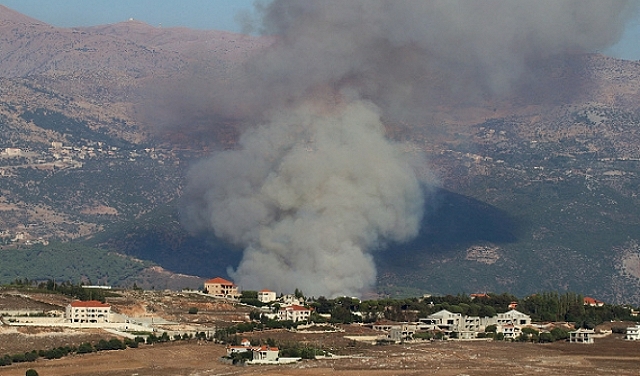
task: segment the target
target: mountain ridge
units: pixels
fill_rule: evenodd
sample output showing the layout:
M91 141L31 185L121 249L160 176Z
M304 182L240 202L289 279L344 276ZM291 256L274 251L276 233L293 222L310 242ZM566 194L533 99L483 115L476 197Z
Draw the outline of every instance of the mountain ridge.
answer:
M150 91L171 88L174 82L198 83L211 92L217 89L205 78L212 76L227 78L232 68L274 41L270 39L224 32L155 27L136 21L81 28L56 28L0 7L0 13L0 155L0 234L5 248L28 247L28 243L52 241L81 242L151 261L171 272L211 277L236 266L240 252L210 235L190 234L180 226L180 202L186 171L195 161L215 150L234 149L242 128L236 119L213 118L207 113L191 113L192 107L181 107L160 96L149 102ZM579 291L610 302L640 302L639 240L640 138L640 62L619 60L597 54L576 55L544 68L560 89L545 99L536 95L461 103L440 102L428 118L409 124L385 120L387 135L410 154L426 154L429 164L418 167L420 173L437 175L440 184L432 190L420 236L407 244L381 244L374 254L378 268L378 292L401 295L407 291L443 293L506 291L522 295L542 290ZM176 111L174 123L167 131L153 122ZM205 93L184 99L206 102L213 99ZM153 284L151 272L143 277L145 285ZM580 86L561 88L576 81ZM183 283L200 283L196 277Z

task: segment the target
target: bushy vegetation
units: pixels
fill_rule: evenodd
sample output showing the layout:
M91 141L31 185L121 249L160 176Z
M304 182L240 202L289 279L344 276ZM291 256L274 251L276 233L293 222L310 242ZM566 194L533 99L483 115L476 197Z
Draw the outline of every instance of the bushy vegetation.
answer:
M240 301L241 303L251 305L257 307L261 307L265 304L258 300L258 293L257 291L247 290L243 290L241 293Z
M332 323L373 322L383 318L394 321L415 321L419 318L424 317L444 309L467 316L492 317L499 313L508 312L510 304L515 304L518 311L530 315L532 320L540 322L563 321L576 323L577 327L591 328L603 322L615 320L638 321L639 317L631 315L631 309L627 306L606 304L600 307L584 305L584 296L574 293L545 292L520 298L508 293L498 294L490 293L483 296L472 298L467 295L460 295L431 296L427 298L384 299L359 301L358 299L343 297L332 299L320 297L310 304L314 309L316 313L330 313Z
M70 282L66 282L58 283L54 280L50 279L45 282L39 282L25 278L23 279L17 279L9 284L9 286L30 290L61 294L84 301L89 300L97 300L104 303L107 297L116 297L121 295L106 289L85 288L83 284L74 284Z
M136 260L101 249L83 246L76 244L69 243L65 244L54 244L47 246L37 245L29 249L7 250L0 251L0 284L11 283L17 279L42 280L50 279L58 281L92 281L115 285L122 283L128 278L138 275L143 269L154 264Z
M279 356L282 357L295 358L310 359L314 359L318 356L326 356L327 352L322 349L306 345L302 345L299 343L283 343L278 346L279 350Z
M131 144L125 141L111 137L107 134L95 131L88 126L86 122L77 120L66 116L61 113L42 108L39 108L32 111L24 111L21 117L25 120L35 123L38 127L51 130L63 134L68 138L76 143L83 142L103 142L110 146L114 146L122 148L130 148Z
M84 354L98 351L115 350L123 350L128 347L133 348L138 347L139 340L134 340L126 339L124 342L117 338L111 338L109 339L100 339L97 343L93 344L86 342L77 347L71 346L63 346L51 349L27 352L23 353L18 353L11 355L8 354L0 358L0 366L6 366L14 363L33 362L39 358L52 359L58 359L71 354Z
M255 330L278 329L289 329L293 328L302 323L285 320L282 321L269 319L264 315L260 315L260 321L254 321L241 323L224 328L216 330L214 334L214 339L220 342L235 345L239 345L240 338L235 334L240 333L251 332Z
M123 341L117 338L101 339L97 343L84 342L77 347L73 346L63 346L51 349L27 352L10 355L8 354L0 357L0 366L10 365L14 363L33 362L39 358L52 359L58 359L71 354L84 354L102 351L115 350L123 350L127 348L138 348L140 343L146 343L150 344L158 342L167 342L171 340L165 331L159 336L150 333L146 340L139 336L134 339L126 338ZM183 336L176 336L173 340L187 340L194 337L185 333ZM199 340L207 340L206 332L201 332L196 334L195 338Z

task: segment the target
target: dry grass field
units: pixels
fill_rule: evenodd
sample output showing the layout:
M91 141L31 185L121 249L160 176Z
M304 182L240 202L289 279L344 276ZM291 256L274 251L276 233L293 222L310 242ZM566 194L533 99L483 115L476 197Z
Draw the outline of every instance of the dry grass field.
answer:
M179 342L141 346L140 348L71 356L56 360L40 359L33 363L22 363L0 368L0 376L23 376L28 368L35 368L41 375L51 376L74 375L107 375L122 376L141 375L301 375L431 375L538 375L557 374L578 375L638 375L640 368L640 343L630 342L616 335L596 340L595 344L589 345L562 343L542 344L499 342L457 341L424 342L400 345L380 346L356 345L350 356L304 361L289 365L246 366L242 367L223 364L217 359L225 354L224 346L211 343ZM7 337L0 337L0 341L5 341Z
M155 375L159 376L180 375L204 376L209 375L346 375L457 375L543 375L556 374L579 375L640 375L640 342L625 341L619 333L596 339L594 344L587 345L562 342L543 344L491 341L430 341L381 346L349 340L344 336L374 336L380 333L358 325L341 325L342 332L315 332L276 330L243 333L242 337L263 342L270 338L280 344L297 343L325 349L337 355L330 358L302 361L289 365L235 366L224 364L218 359L226 353L224 345L192 340L142 345L138 348L69 356L54 360L39 359L30 363L18 363L0 368L0 376L23 376L28 368L36 369L41 376L101 375L128 376ZM121 297L109 299L114 311L141 316L151 314L184 324L207 327L241 321L248 314L248 308L207 297L171 292L142 292L124 291ZM100 339L107 339L115 335L100 329L20 326L8 325L0 325L0 356L63 346L77 346L84 342L96 343ZM69 299L60 295L34 294L27 296L14 292L0 295L0 309L27 309L46 310L65 307ZM200 308L197 315L186 314L189 306ZM602 325L602 329L611 329L610 325Z

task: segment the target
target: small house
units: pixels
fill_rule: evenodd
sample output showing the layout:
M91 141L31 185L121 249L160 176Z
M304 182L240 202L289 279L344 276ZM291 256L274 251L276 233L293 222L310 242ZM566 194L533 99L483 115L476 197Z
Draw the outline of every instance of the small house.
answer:
M570 332L569 342L574 343L579 343L590 344L594 343L594 339L595 331L591 329L578 329L578 330Z

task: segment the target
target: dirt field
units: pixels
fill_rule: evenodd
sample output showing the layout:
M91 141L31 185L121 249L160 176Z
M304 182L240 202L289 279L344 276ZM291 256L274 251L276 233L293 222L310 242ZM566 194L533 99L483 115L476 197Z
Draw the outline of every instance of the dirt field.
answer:
M251 366L241 367L222 364L218 359L225 351L223 346L210 343L198 344L194 341L162 344L118 351L111 351L82 355L76 355L56 360L40 359L33 363L16 364L0 368L0 376L23 376L28 368L35 368L42 376L83 375L112 375L116 376L147 375L308 375L318 376L323 375L441 375L542 375L563 373L569 375L638 375L640 371L640 343L625 341L619 337L597 339L595 344L589 345L564 343L540 344L497 342L468 342L448 341L386 346L363 346L357 345L353 357L304 361L292 365L274 366Z

